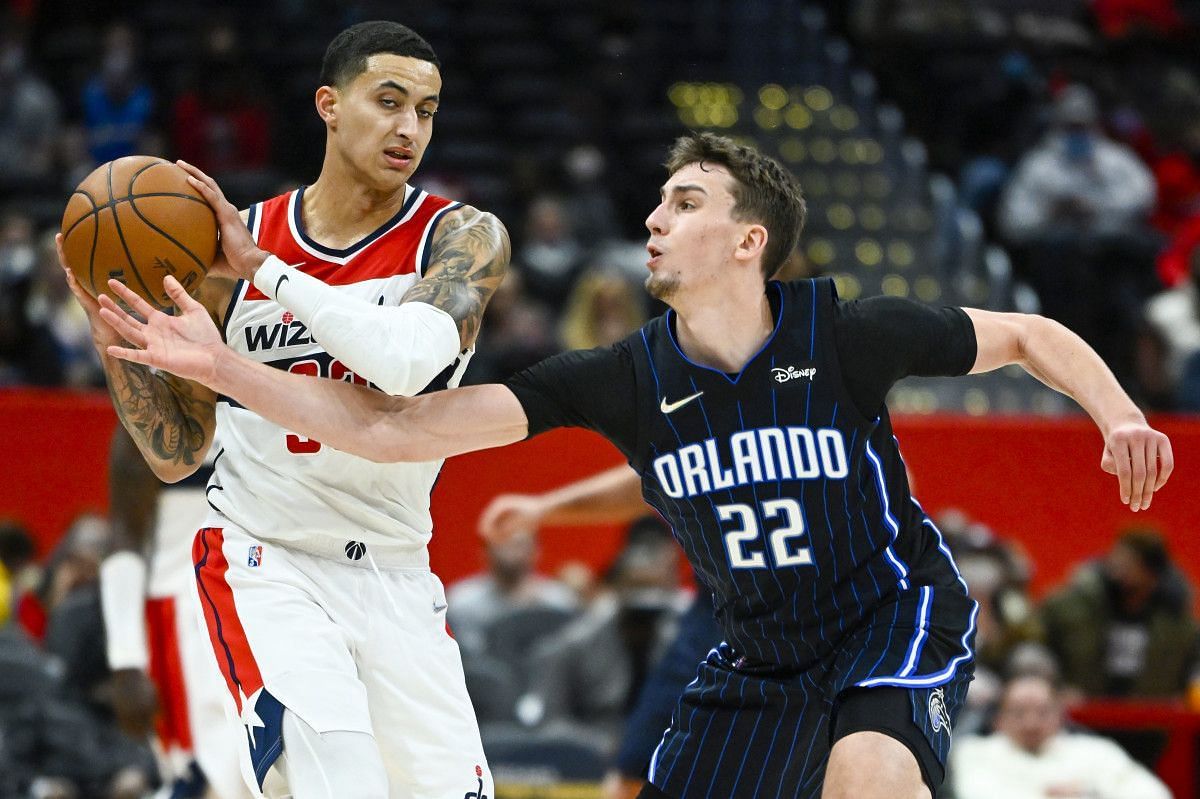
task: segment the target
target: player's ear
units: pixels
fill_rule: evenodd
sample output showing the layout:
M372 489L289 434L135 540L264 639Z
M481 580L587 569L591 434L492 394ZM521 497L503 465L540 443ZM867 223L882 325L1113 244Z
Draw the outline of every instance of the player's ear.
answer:
M319 115L326 124L335 129L337 116L336 111L338 96L337 90L333 87L325 85L318 88L315 95L315 104Z
M734 255L738 260L749 261L760 258L765 250L768 238L768 233L764 225L754 224L746 228L737 244Z

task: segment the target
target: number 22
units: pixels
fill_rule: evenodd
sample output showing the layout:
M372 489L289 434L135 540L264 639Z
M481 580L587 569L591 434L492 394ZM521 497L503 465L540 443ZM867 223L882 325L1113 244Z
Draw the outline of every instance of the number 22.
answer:
M809 565L813 563L811 551L808 546L794 546L795 541L805 536L806 530L802 509L796 500L788 498L763 500L761 507L763 520L781 517L783 524L769 533L768 537L772 560L776 568ZM767 568L765 551L748 549L747 545L760 539L761 534L755 509L745 504L720 505L716 508L719 519L723 522L734 521L737 526L723 535L730 563L735 568Z

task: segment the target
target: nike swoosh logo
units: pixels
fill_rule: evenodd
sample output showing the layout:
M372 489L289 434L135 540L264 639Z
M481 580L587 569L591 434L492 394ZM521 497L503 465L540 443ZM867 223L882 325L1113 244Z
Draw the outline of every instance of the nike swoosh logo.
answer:
M670 404L665 397L661 400L660 409L664 414L669 414L682 407L700 396L705 392L701 391Z
M278 280L275 289L277 295L281 286L285 281L289 281L289 277L285 274L280 276Z
M433 611L435 614L443 611L449 606L446 604L441 604L433 603Z

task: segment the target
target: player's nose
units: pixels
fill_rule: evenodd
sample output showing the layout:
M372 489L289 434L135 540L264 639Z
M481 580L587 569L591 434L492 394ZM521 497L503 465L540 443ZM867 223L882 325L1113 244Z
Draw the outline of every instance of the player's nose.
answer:
M665 224L664 204L660 203L649 215L645 221L645 225L652 234L658 235L665 232Z
M398 114L395 122L394 133L408 141L414 140L416 132L418 128L418 121L415 109L411 109L406 113Z

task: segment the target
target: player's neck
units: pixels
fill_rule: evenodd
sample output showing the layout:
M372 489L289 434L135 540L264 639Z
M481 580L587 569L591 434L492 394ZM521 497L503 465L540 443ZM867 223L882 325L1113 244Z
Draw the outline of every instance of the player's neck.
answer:
M349 246L376 230L394 216L404 203L405 187L385 193L374 191L358 182L323 170L318 180L304 190L302 212L306 233L318 242L335 248Z
M725 291L720 295L690 307L676 309L676 335L684 354L693 362L731 373L739 373L746 364L762 347L774 330L775 322L769 301L761 283L742 287L733 292Z

